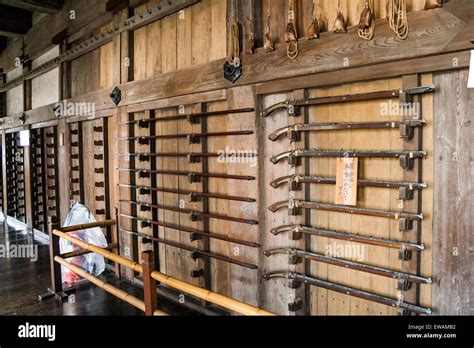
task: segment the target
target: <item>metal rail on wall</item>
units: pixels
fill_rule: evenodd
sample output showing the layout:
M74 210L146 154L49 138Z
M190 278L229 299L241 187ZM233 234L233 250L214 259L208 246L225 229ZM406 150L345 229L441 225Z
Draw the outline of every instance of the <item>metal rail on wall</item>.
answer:
M52 267L61 265L120 299L143 311L146 315L163 316L167 314L157 309L158 301L156 291L156 281L176 290L184 292L190 295L228 310L243 315L274 315L273 313L196 286L158 272L154 270L153 251L143 251L141 256L144 261L140 264L114 253L110 249L115 245L110 245L106 248L102 248L83 241L71 236L67 232L115 225L115 220L104 221L53 229L51 233L51 239L52 275L53 283L61 284L60 288L53 288L56 294L63 293L61 277L61 267ZM70 263L65 259L78 255L74 253L59 254L59 241L60 237L82 248L78 251L82 254L94 253L143 275L144 301L109 284L90 274L81 268Z

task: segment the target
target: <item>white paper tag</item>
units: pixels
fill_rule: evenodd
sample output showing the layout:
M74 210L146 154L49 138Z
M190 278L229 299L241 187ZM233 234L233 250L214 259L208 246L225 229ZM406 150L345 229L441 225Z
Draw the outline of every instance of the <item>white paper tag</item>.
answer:
M470 65L468 83L468 88L474 88L474 50L471 50L471 54Z

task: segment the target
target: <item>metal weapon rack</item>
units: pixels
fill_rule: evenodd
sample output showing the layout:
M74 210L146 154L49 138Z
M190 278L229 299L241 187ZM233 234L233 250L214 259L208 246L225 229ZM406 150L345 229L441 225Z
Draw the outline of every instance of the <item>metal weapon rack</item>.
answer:
M419 76L403 78L403 89L398 90L313 98L308 98L309 91L304 89L287 92L287 100L276 103L273 96L267 101L262 94L259 114L264 123L264 128L268 138L266 147L270 149L278 148L278 143L289 143L289 150L280 154L275 153L267 165L272 166L272 182L266 187L267 197L285 199L279 202L271 201L268 214L274 215L266 224L273 225L270 232L275 236L287 234L288 240L281 246L281 237L267 243L264 254L267 258L264 279L268 283L271 279L284 278L289 280L288 312L295 314L309 314L314 298L310 296L310 286L329 290L397 308L400 315L431 314L431 309L420 306L420 284L431 284L431 279L420 276L420 255L424 249L421 239L421 226L423 218L422 201L422 191L426 186L422 180L421 162L426 155L423 149L422 132L424 124L421 100L423 94L434 92L434 87L419 87ZM339 157L357 157L362 165L373 158L382 159L384 167L396 158L404 172L402 182L358 178L359 188L369 187L399 189L398 211L385 211L358 206L354 207L327 203L327 197L318 196L320 186L336 184L335 177L314 176L314 158L334 158ZM411 108L415 103L420 106L418 114L414 118L388 122L351 122L350 114L336 117L343 122L311 123L309 111L312 107L312 117L318 118L318 107L367 100L393 101L399 99L400 108ZM395 128L400 130L400 136L404 141L404 147L396 151L359 151L352 149L329 150L315 148L314 144L319 144L317 139L325 134L351 129L365 129L377 136L377 130ZM335 240L376 246L398 250L398 257L402 264L401 270L394 270L337 256L315 252L317 237L326 237ZM335 212L336 219L363 214L367 219L382 218L398 220L399 235L396 240L371 237L371 230L356 234L349 231L334 230L310 225L320 222L318 211ZM371 292L355 287L348 286L349 281L344 278L344 283L331 282L324 274L318 274L315 264L325 264L397 280L397 298ZM278 254L288 255L288 266L281 270L281 264L274 261ZM382 148L385 141L381 137L380 142ZM288 186L288 194L282 188ZM367 170L358 170L364 174Z
M224 228L215 226L235 226L240 229L259 223L254 220L219 213L214 210L220 201L236 204L243 201L253 205L256 197L239 197L211 191L208 184L228 180L237 184L253 181L255 177L213 171L212 161L216 161L219 155L209 152L209 138L239 137L243 140L254 131L208 132L208 118L216 122L230 114L254 115L253 108L234 110L209 111L210 103L198 102L192 104L172 106L161 109L148 109L137 112L120 112L117 133L118 146L117 161L118 166L120 207L119 212L119 231L121 240L128 238L128 245L134 245L134 250L121 250L122 254L137 261L140 249L153 249L155 256L156 269L172 276L180 272L187 274L188 281L207 289L212 289L211 262L216 260L250 269L257 269L256 265L240 258L221 254L212 249L216 242L247 248L258 248L259 244L234 237L231 227ZM182 270L175 269L180 263Z

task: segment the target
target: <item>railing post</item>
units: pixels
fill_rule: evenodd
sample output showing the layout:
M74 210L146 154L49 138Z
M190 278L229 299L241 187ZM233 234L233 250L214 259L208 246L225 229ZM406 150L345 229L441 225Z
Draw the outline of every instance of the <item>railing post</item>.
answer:
M145 313L146 316L152 316L154 312L157 308L157 302L156 281L150 276L154 270L154 260L153 251L149 250L142 252L142 257L143 261L142 265L143 269L143 285L144 291Z
M38 295L39 300L42 301L52 297L56 297L56 299L62 302L66 301L69 294L76 290L73 288L63 289L63 284L61 270L61 266L59 263L55 262L54 257L60 255L60 238L52 233L54 229L59 229L60 227L56 218L52 217L48 217L47 226L48 226L49 240L50 269L51 271L51 287L47 289L47 292L42 294Z
M61 265L60 265L54 261L54 257L60 255L60 246L59 242L60 238L53 234L52 231L60 226L56 224L56 221L54 221L50 218L48 218L48 230L50 243L49 246L50 259L51 277L51 290L55 293L62 292L62 284Z
M59 238L52 233L54 229L59 228L59 224L50 217L48 217L47 225L48 229L49 239L49 252L50 260L51 282L51 287L47 291L47 292L38 296L40 301L47 299L61 293L63 291L62 284L61 265L54 261L54 257L60 254Z

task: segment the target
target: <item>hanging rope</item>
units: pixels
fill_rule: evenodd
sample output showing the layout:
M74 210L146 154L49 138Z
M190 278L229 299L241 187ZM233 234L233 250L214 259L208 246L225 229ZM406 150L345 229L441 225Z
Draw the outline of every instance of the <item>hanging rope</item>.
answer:
M388 11L389 25L390 27L400 39L404 40L408 37L409 31L409 26L408 22L407 11L406 0L388 0Z
M365 0L365 5L360 17L358 33L359 37L360 37L366 40L372 40L374 36L375 32L374 4L374 0Z
M297 33L295 23L295 18L294 20L295 15L293 5L293 0L290 0L289 4L288 15L288 20L287 29L285 35L287 46L287 55L289 59L293 60L297 57L299 53L297 37Z

